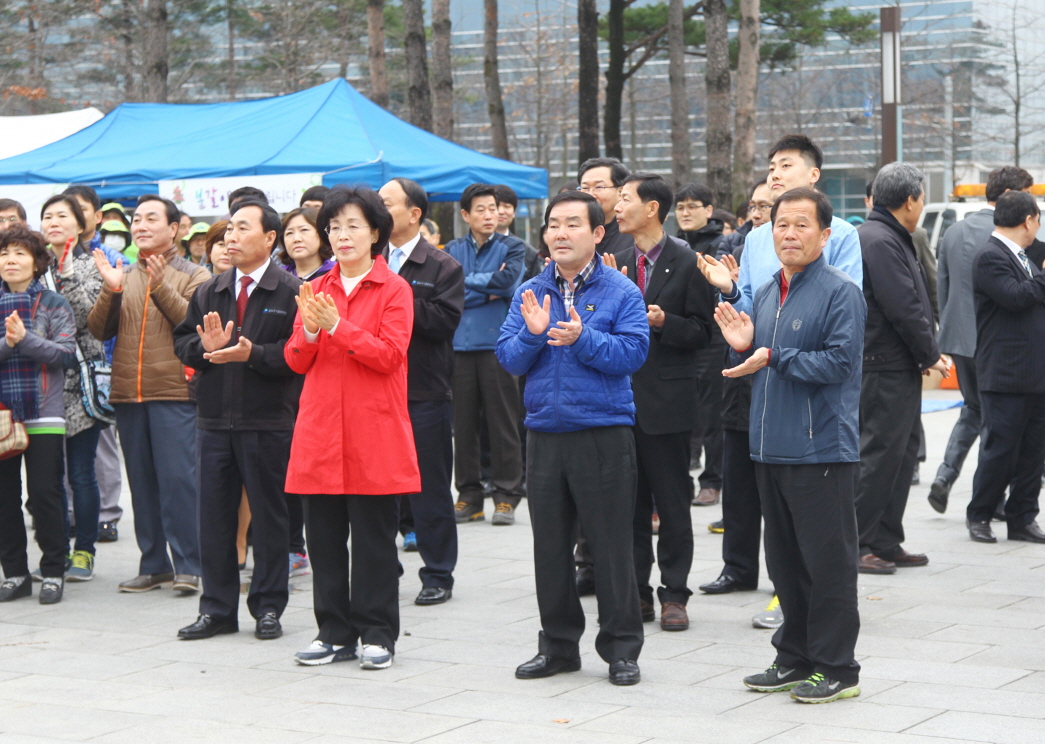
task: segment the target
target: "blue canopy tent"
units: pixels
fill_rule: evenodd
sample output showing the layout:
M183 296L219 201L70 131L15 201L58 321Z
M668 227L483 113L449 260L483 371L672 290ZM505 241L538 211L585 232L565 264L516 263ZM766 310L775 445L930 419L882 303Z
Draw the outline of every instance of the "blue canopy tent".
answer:
M456 201L465 187L474 182L501 183L512 187L521 199L547 197L548 171L512 163L474 151L412 126L368 100L341 78L319 86L285 96L245 102L208 104L122 104L98 122L60 141L17 156L0 160L0 184L53 183L79 182L94 185L104 200L125 199L156 191L158 180L295 173L323 173L324 184L366 184L376 189L393 177L407 177L420 183L435 201Z

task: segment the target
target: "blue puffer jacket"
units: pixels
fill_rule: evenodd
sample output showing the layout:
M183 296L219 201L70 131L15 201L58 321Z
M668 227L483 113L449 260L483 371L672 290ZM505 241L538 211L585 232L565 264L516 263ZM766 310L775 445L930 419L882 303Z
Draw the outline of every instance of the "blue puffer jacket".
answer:
M450 241L444 249L463 266L465 277L465 306L462 318L454 336L453 347L456 352L492 350L496 347L501 326L508 312L508 303L522 281L526 244L515 236L496 233L480 249L470 231L466 236Z
M755 329L753 348L771 348L770 364L756 373L753 386L749 435L751 458L758 462L777 464L801 464L859 462L859 415L862 369L863 339L867 310L861 289L846 273L826 263L822 256L793 276L785 302L780 304L780 270L755 293L752 318Z
M649 345L649 329L644 301L636 285L618 271L606 268L600 262L575 298L574 306L581 318L584 328L576 342L568 346L549 346L547 334L535 335L530 332L520 312L522 291L533 289L539 304L550 294L550 327L570 317L555 281L555 265L550 263L543 272L520 287L512 301L509 314L502 327L496 353L501 365L513 375L526 375L525 402L526 411L525 426L534 431L559 433L606 426L635 425L635 408L630 377L645 361Z

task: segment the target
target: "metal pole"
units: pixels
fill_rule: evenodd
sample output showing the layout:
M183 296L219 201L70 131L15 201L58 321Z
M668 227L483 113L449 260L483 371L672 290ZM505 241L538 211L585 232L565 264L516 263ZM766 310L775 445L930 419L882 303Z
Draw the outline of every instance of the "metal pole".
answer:
M902 137L901 78L901 15L899 6L881 7L880 14L882 64L882 125L883 129L882 152L882 165L903 159Z

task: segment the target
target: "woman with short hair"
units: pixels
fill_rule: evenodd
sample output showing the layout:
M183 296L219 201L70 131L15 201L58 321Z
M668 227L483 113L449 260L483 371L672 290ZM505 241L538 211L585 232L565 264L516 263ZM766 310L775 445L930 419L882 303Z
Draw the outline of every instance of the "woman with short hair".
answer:
M300 208L287 212L282 221L283 232L282 245L278 258L285 269L304 281L311 281L328 273L337 264L332 258L333 253L325 234L321 233L318 227L318 211L307 208Z
M205 244L206 267L216 276L232 268L225 243L225 236L229 222L223 219L217 221L211 225L206 235Z

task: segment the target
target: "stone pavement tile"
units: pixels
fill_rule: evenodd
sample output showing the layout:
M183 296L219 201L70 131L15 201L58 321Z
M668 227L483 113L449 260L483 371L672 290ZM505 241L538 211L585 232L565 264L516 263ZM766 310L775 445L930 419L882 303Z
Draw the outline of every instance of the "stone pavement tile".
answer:
M408 710L453 695L454 691L444 687L399 684L381 679L379 671L375 671L369 679L359 679L318 675L299 679L289 683L257 693L260 698L272 698L307 703L349 704L356 706L396 710Z
M871 701L864 702L859 698L836 701L828 705L814 705L802 704L790 699L789 694L764 694L752 693L756 698L753 702L725 713L720 717L728 721L758 719L823 724L858 729L889 732L901 732L936 715L941 711L925 708L896 705L879 705Z
M970 687L944 686L915 683L906 683L873 696L873 702L884 705L900 705L979 713L983 713L1042 719L1045 715L1045 694L1014 691L1010 689L979 689Z
M22 643L37 645L48 650L56 650L98 654L114 654L155 645L162 642L158 637L131 632L123 633L94 631L76 628L56 627L34 627L30 632L22 634L13 639Z
M575 698L570 694L549 698L528 698L508 696L492 692L464 691L411 709L412 712L428 713L463 717L491 721L500 721L539 726L563 728L562 720L567 720L571 726L595 719L621 709L619 705L598 703Z
M308 707L309 703L295 700L266 698L256 695L241 694L231 690L223 690L219 695L212 689L181 688L172 690L164 690L134 699L103 702L97 706L112 711L134 712L158 716L168 715L173 711L184 711L194 719L214 721L236 725L247 725L294 713Z
M0 700L19 701L29 703L35 703L43 700L62 701L63 705L72 705L78 707L94 707L109 701L124 701L163 691L160 687L109 680L93 680L88 684L78 678L38 674L31 674L0 682ZM43 673L50 670L44 667L38 670Z
M1006 577L1000 580L991 581L980 585L970 591L991 594L1018 595L1032 597L1045 598L1045 582L1043 577L1020 579Z
M905 733L891 733L830 726L817 724L804 724L759 743L762 744L962 744L960 740L956 739L914 735Z
M144 723L154 726L163 726L163 719L104 710L38 703L17 703L4 707L0 729L5 734L21 734L79 742Z
M1014 670L1045 671L1045 648L1037 648L1022 646L993 646L960 662L961 665L970 664L985 666L1004 667Z
M946 712L914 727L905 732L914 735L937 736L969 741L988 742L995 744L1041 744L1045 739L1045 721L1016 717L989 715L979 713L957 712Z
M641 659L671 659L711 645L707 643L693 640L685 633L671 632L661 632L645 636L641 655Z
M550 727L493 721L477 721L425 740L425 744L642 744L650 739L646 736L628 735L616 732L608 733L583 731L577 728L569 728L564 724L561 731Z
M985 644L962 643L923 639L887 638L866 634L861 630L856 649L858 655L925 661L952 662L968 657L989 647Z
M1045 564L1045 558L1027 554L1016 549L1011 549L998 553L984 553L977 549L962 552L955 549L953 545L948 545L946 549L933 552L931 558L933 562L958 566L977 566L1008 570L1010 569L1027 570L1037 568ZM1009 547L1011 543L1003 542L1004 547Z
M49 675L92 680L106 680L162 665L162 661L134 658L118 655L110 655L100 656L92 654L61 651L40 650L13 657L0 660L0 670L24 673L35 673L45 669Z
M913 606L926 605L952 607L960 601L961 609L990 609L1011 608L1025 598L1019 595L1007 595L966 592L937 591L926 588L920 590L916 587L888 586L890 587L880 587L872 593L860 594L861 612L885 604L894 603L906 605L905 609ZM869 600L869 596L877 597L876 601Z
M514 670L520 664L532 657L518 646L499 643L484 643L460 640L434 642L412 652L411 658L451 663L465 663L482 666L488 666Z
M956 664L883 658L861 660L862 669L861 677L962 687L973 687L985 689L995 689L1025 676L1027 671L1016 668L1003 668L1003 665L974 665L970 659Z
M1036 628L1042 626L1042 617L1033 613L1020 610L1004 609L991 609L972 607L962 603L960 610L956 609L960 597L954 596L948 603L933 603L925 604L902 611L893 616L897 619L908 619L935 622L949 622L1000 628ZM964 600L964 593L960 598Z
M1007 606L1011 609L1015 609L1034 612L1041 614L1045 613L1045 598L1035 597L1029 597L1025 598L1021 598Z
M776 653L770 642L771 635L767 634L764 638L764 647L717 644L688 653L673 659L674 661L685 662L690 661L728 666L752 670L744 672L745 675L762 671L772 664Z
M456 728L472 721L467 718L358 707L346 705L318 704L267 722L266 727L321 734L349 735L357 738L396 742L412 742L419 741Z
M113 680L121 683L173 689L185 688L199 690L210 690L217 694L228 692L250 694L280 686L300 679L299 675L289 672L201 663L174 662L120 677Z
M127 652L121 656L131 658L216 664L234 666L252 666L284 660L291 664L294 654L299 648L282 639L274 641L257 641L253 636L253 627L241 624L239 634L222 635L209 639L189 641L173 640L148 647Z
M414 638L441 641L474 641L484 643L502 643L509 646L525 646L536 645L537 634L540 629L540 619L535 615L516 621L509 621L498 624L493 621L488 626L485 621L481 627L476 627L474 617L470 620L448 619L437 618L412 627L410 631Z
M238 725L178 716L165 719L162 725L144 724L102 736L91 741L103 744L293 744L315 741L316 736L311 733L273 729L255 725Z
M455 690L471 690L532 697L551 697L594 683L609 684L603 680L581 674L560 674L549 678L533 680L520 680L515 678L513 670L463 664L451 665L403 680L408 684L416 684L451 688Z
M320 666L304 666L296 664L289 655L286 660L256 665L257 669L277 671L295 675L299 677L317 675L342 678L346 677L372 680L377 679L383 682L396 682L448 667L447 663L413 659L408 656L396 656L392 666L382 670L365 670L361 668L358 661L349 661Z
M873 636L884 638L919 638L936 639L931 634L949 627L948 623L918 621L898 619L893 617L883 617L869 618L862 614L861 621L860 637ZM938 640L960 640L956 639L939 638ZM963 642L969 642L969 639L962 639Z
M715 715L752 702L750 692L743 688L725 689L697 686L680 687L666 682L660 683L648 680L644 675L642 682L636 686L620 687L609 684L604 677L599 683L565 693L561 697L608 705L638 709L664 711L684 711L688 714Z
M643 680L658 683L670 684L674 686L687 685L693 685L721 674L728 669L719 665L706 664L690 661L661 660L648 658L644 652L639 660ZM592 654L590 665L586 656L585 665L592 669L599 669L601 675L605 675L607 667L596 654Z
M1002 687L999 689L1045 694L1045 672L1031 672L1025 676Z
M951 641L962 643L979 643L991 645L999 645L1026 646L1038 648L1045 647L1045 630L1040 629L1036 630L1006 628L1002 629L962 624L964 625L953 625L927 636L925 640Z
M772 721L740 716L716 716L708 714L670 714L660 711L654 716L646 709L628 708L579 726L576 730L593 731L651 738L655 737L702 744L754 744L793 727L793 723L781 720Z

